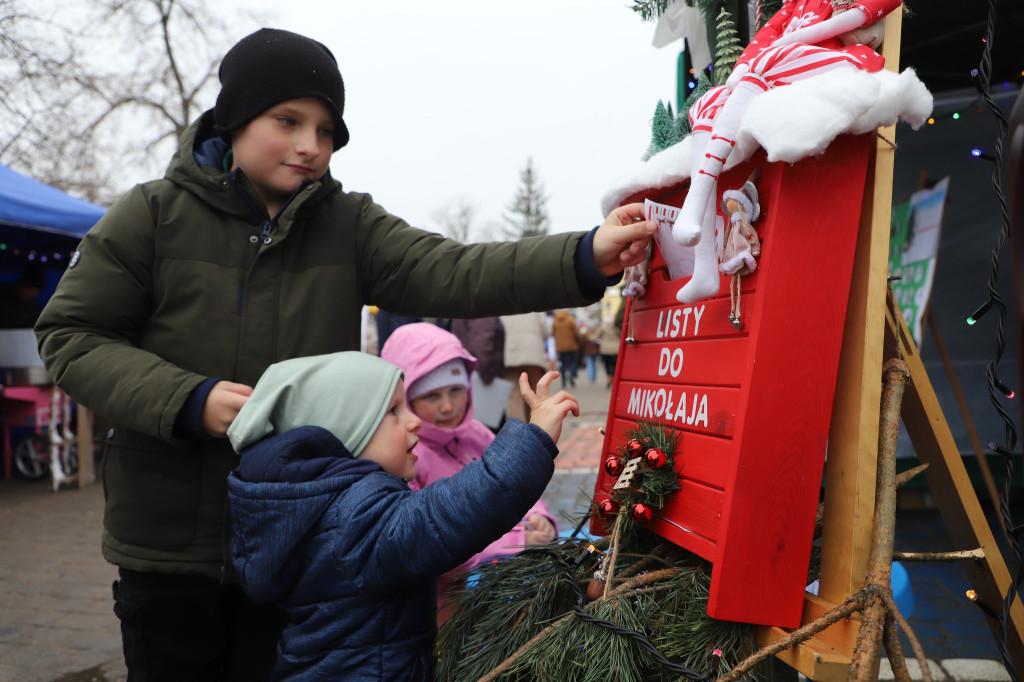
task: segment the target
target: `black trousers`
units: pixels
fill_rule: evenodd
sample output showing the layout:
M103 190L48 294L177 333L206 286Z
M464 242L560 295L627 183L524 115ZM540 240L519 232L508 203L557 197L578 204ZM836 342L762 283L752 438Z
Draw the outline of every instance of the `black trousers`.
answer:
M208 577L135 572L121 568L120 579L113 583L114 611L120 620L128 682L201 681L268 681L276 656L276 647L287 620L286 614L276 606L256 605L247 598L238 585L225 585Z

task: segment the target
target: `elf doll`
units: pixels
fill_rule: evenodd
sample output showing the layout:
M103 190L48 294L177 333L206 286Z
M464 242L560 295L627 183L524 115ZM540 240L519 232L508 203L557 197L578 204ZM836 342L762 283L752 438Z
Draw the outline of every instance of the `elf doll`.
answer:
M902 4L899 0L787 0L782 7L757 33L740 57L726 83L710 90L693 104L688 114L693 128L690 188L672 231L673 239L681 245L694 247L694 270L691 279L676 293L679 302L692 303L715 295L719 288L715 235L715 200L718 176L734 148L742 116L754 98L772 88L840 69L859 69L875 73L884 67L884 59L874 50L880 45L884 29L883 18Z

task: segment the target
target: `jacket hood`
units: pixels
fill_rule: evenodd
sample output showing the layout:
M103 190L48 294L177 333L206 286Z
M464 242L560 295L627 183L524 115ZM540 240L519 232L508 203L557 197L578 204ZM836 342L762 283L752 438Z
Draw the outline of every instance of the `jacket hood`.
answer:
M251 222L257 220L257 207L262 207L263 203L248 178L239 169L226 174L221 159L208 158L208 152L201 151L207 141L220 137L214 128L214 118L212 109L205 112L186 129L179 139L177 149L171 159L165 172L165 178L198 196L219 210L241 217ZM314 206L341 189L341 184L332 178L329 168L317 182L312 183L315 187L314 191L297 192L293 202L298 206ZM201 160L197 160L197 151Z
M228 491L233 535L231 551L244 589L256 602L263 603L281 601L292 591L303 570L304 547L311 533L337 494L372 472L380 471L379 465L371 461L353 459L342 443L329 432L319 427L302 427L258 442L242 451L240 466L228 477Z
M465 363L468 371L471 375L478 364L476 358L466 349L455 335L431 323L411 323L399 327L391 334L381 350L381 358L399 367L405 376L405 386L407 391L415 382L446 362L457 359ZM472 384L467 388L468 396L467 412L461 423L454 429L438 427L424 421L418 433L421 443L438 448L451 450L450 444L458 439L461 448L473 452L476 459L493 438L493 432L474 418Z
M389 336L380 353L381 358L399 367L405 376L405 385L407 389L424 376L444 363L457 359L462 360L466 365L468 371L471 375L478 363L476 358L466 349L455 335L431 323L420 322L400 326Z

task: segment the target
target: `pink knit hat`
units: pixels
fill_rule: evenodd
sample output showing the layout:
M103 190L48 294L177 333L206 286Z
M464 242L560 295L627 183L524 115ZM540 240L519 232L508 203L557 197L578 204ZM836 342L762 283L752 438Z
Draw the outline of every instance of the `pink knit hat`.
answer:
M407 388L407 399L411 401L437 389L455 385L462 386L468 389L470 385L468 372L463 359L453 358L430 371Z

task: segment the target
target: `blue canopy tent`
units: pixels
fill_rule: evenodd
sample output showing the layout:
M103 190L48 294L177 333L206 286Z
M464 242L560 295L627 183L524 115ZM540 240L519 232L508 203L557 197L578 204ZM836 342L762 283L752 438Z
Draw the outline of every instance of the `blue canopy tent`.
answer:
M41 295L42 300L48 298L67 263L69 257L82 237L105 212L105 208L72 196L47 184L31 179L0 163L0 281L14 280L28 262L37 262L46 269L48 288Z

